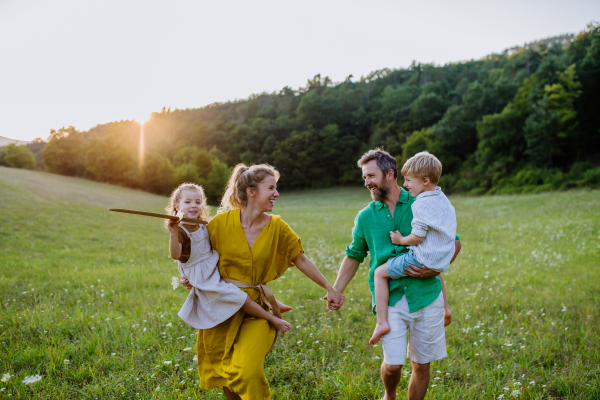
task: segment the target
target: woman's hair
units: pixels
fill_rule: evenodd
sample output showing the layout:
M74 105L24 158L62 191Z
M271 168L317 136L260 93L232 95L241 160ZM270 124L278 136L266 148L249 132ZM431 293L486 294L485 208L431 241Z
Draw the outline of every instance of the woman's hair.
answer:
M273 167L267 164L263 164L248 166L242 163L235 166L232 172L225 192L222 198L220 211L224 211L242 208L246 206L248 202L247 193L247 188L252 188L257 190L258 184L262 182L268 174L278 180L280 176L279 172Z
M209 220L209 209L207 205L206 198L204 191L202 187L196 184L192 183L182 183L175 189L173 191L170 196L169 204L166 208L167 213L170 215L174 215L176 211L176 207L181 199L183 191L187 190L191 190L198 191L201 196L201 208L199 212L198 218L207 221ZM168 225L169 220L166 220L165 225Z

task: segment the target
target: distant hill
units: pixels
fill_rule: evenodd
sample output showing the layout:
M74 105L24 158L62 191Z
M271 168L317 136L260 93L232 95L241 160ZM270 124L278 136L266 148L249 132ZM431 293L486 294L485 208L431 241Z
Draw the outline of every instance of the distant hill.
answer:
M570 34L565 34L551 37L539 40L529 43L525 43L524 46L515 46L504 50L503 54L507 55L511 55L524 50L532 49L536 51L539 51L542 45L549 47L559 44L563 46L566 46L576 39L576 34L568 33Z
M27 141L12 139L6 137L0 136L0 147L5 146L9 144L14 143L18 145L26 145L32 143L31 141Z

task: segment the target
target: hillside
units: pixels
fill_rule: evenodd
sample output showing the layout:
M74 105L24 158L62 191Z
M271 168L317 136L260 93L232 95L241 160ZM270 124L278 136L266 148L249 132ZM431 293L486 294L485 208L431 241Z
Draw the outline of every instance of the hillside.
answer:
M446 192L475 194L520 193L587 187L600 187L600 112L600 26L593 24L576 36L564 35L541 40L500 54L492 54L483 59L440 65L415 62L408 68L378 70L358 79L350 75L343 82L333 83L329 77L318 74L297 90L286 87L277 92L257 94L245 100L212 105L198 109L165 109L152 115L143 128L144 146L140 152L141 127L136 121L121 121L97 126L84 133L68 126L54 131L43 151L44 164L48 171L122 185L158 193L168 193L174 185L187 180L201 183L206 187L213 202L217 201L228 176L228 169L237 163L271 163L282 173L282 187L304 189L360 184L355 163L362 153L377 146L383 147L402 163L418 151L427 150L439 157L444 167L441 185Z
M25 141L7 138L7 137L0 136L0 147L2 147L12 143L19 145L25 145L31 143L31 141Z

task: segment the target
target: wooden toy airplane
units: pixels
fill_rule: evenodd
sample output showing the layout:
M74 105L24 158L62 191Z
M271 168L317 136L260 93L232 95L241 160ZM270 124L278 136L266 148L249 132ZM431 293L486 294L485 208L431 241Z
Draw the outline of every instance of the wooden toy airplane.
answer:
M207 225L208 222L200 219L182 218L175 216L146 212L133 210L121 209L109 209L109 211L124 213L139 215L165 219L176 220L180 222L184 222L194 224L198 224Z

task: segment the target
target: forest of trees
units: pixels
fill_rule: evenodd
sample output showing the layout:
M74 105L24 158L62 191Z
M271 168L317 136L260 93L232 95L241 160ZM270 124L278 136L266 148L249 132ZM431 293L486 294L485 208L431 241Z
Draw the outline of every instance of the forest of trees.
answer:
M134 121L123 121L100 125L82 133L71 127L52 131L47 143L38 140L28 146L36 156L37 166L51 172L117 184L165 194L182 180L203 183L213 203L221 195L231 167L238 162L273 164L281 173L280 188L322 188L340 185L359 185L361 181L356 161L365 150L380 146L398 158L399 164L418 151L427 150L439 157L445 167L440 185L448 193L482 194L509 193L600 186L600 25L593 24L573 39L563 39L548 47L544 41L481 59L438 66L414 62L408 69L383 69L356 80L350 75L344 82L334 83L327 77L316 76L298 91L287 87L276 93L254 95L245 100L211 105L197 109L167 109L154 113L144 127L144 150L140 152L140 124ZM4 164L9 160L0 155Z

